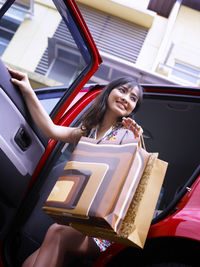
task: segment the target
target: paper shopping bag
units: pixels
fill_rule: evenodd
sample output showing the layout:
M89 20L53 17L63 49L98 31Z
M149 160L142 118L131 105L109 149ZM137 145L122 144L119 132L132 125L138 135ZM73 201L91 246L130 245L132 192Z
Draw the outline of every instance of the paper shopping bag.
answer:
M66 224L70 224L77 229L89 235L104 238L113 241L126 243L142 247L143 243L141 233L147 234L155 208L161 186L165 173L167 164L155 158L159 155L150 153L140 147L137 141L126 139L120 144L115 142L103 141L98 144L96 140L84 137L82 137L72 155L69 161L64 168L62 176L58 179L43 208L57 223ZM137 231L133 231L135 224L143 218L145 222L141 226L137 226ZM148 213L142 208L149 202ZM158 163L160 163L159 171L155 173ZM152 186L154 194L150 195ZM139 239L136 241L136 235Z
M122 220L125 216L136 188L146 165L149 155L147 152L138 146L138 141L126 140L121 144L115 142L103 141L98 144L96 140L90 138L82 137L74 151L61 176L56 183L43 208L46 212L58 222L66 223L75 222L90 223L97 226L105 227L109 227L115 231L120 228Z
M161 160L157 159L158 154L151 154L144 172L130 205L125 217L123 220L121 227L117 233L113 230L102 228L87 224L77 223L72 223L71 226L85 234L91 236L106 239L111 241L141 248L143 248L145 243L150 226L163 181L166 171L167 167L167 163Z

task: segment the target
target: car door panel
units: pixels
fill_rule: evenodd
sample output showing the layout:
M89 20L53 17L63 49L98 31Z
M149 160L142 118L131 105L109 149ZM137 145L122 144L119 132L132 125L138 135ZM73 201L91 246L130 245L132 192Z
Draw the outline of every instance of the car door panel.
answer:
M31 176L37 164L45 149L43 145L37 136L32 130L31 128L17 108L3 90L0 87L0 105L3 112L0 113L0 122L3 126L1 130L0 137L0 147L2 151L6 154L9 159L13 164L19 173L23 176L29 175ZM5 117L4 112L6 111L6 117L10 119L6 120Z
M15 214L17 208L22 200L33 173L39 161L45 150L45 146L33 129L31 128L26 119L28 115L24 109L25 116L20 111L23 110L23 101L20 95L16 96L17 93L13 87L14 96L18 101L20 108L13 102L9 95L12 95L11 88L10 79L6 79L4 75L4 79L1 80L0 95L0 123L1 127L0 134L0 149L1 171L0 199L1 211L1 220L0 237L4 237L7 228ZM7 88L11 90L6 91ZM3 83L4 91L2 85Z
M40 159L44 152L48 141L32 121L20 92L18 88L11 83L10 78L11 78L9 73L3 62L0 59L0 160L1 164L0 173L0 210L1 214L0 233L0 240L5 236L10 225L24 196L33 173Z

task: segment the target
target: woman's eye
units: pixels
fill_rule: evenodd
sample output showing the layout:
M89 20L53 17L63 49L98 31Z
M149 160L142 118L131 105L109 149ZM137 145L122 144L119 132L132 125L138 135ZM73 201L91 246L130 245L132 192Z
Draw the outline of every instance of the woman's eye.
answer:
M119 90L119 91L123 93L125 93L125 89L122 87L121 87L117 89Z
M137 101L137 97L135 96L131 96L131 100L135 102Z

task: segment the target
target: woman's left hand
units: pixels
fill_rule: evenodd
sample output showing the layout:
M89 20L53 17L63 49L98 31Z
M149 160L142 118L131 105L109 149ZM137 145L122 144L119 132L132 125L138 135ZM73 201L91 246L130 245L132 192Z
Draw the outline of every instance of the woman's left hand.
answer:
M16 70L11 69L7 67L7 68L9 72L12 77L11 78L11 82L18 86L19 86L19 87L21 91L24 96L27 95L29 95L33 93L33 90L31 86L29 81L28 76L27 74Z
M143 129L132 119L128 117L129 118L123 117L122 119L122 123L125 129L129 129L130 130L134 133L135 137L136 138L140 137L142 135L143 131Z

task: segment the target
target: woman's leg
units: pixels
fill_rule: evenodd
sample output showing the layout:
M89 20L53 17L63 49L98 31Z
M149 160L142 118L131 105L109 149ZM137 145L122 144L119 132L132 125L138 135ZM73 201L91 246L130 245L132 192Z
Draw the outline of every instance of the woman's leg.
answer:
M37 250L26 259L22 266L25 267L46 267L44 266L53 267L60 267L67 263L72 256L79 256L83 257L94 258L99 255L99 249L91 237L86 236L74 229L68 226L59 225L54 223L48 230L44 240L40 248Z
M34 264L39 253L40 249L41 248L38 249L34 252L26 259L22 265L24 267L24 266L27 267L32 267Z

